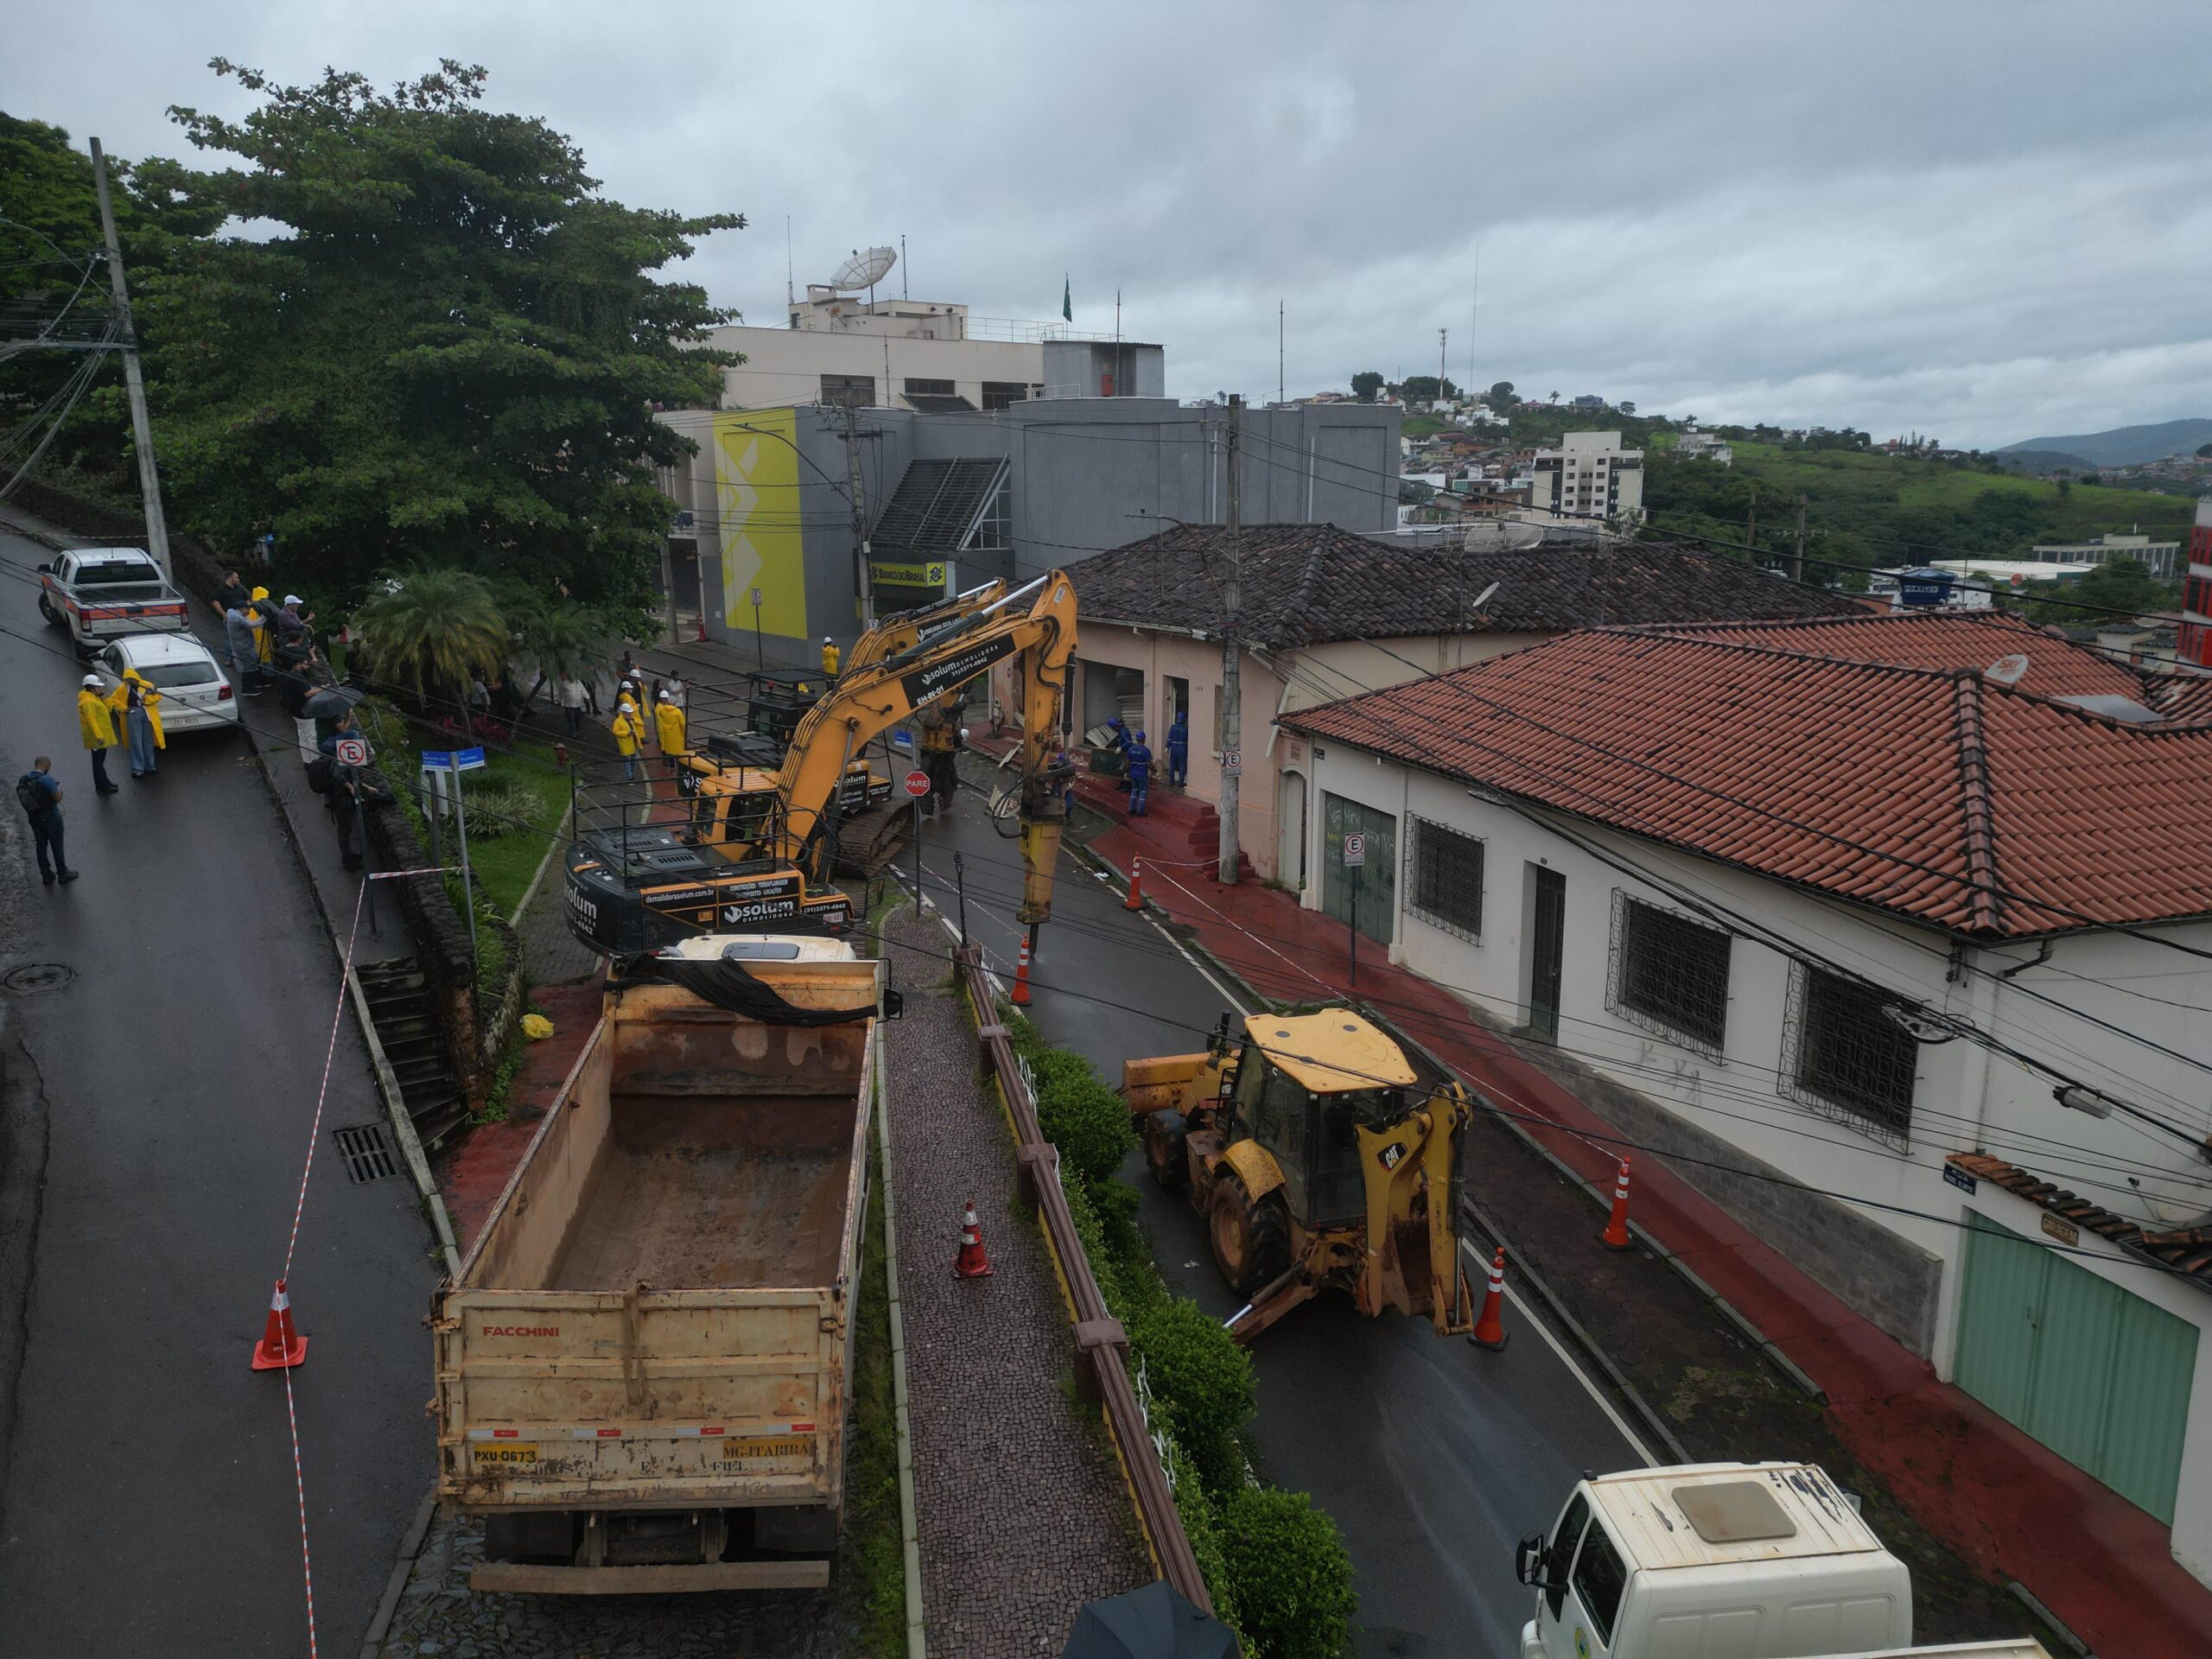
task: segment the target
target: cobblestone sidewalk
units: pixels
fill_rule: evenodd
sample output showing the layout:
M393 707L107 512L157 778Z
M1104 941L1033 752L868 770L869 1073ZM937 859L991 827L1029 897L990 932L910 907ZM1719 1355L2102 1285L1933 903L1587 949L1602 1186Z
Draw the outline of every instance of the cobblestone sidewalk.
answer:
M946 934L905 912L886 928L895 982L906 990L905 1018L887 1027L886 1104L896 1182L899 1279L906 1335L928 1650L944 1659L1007 1659L1058 1653L1081 1604L1139 1586L1156 1576L1135 1528L1131 1503L1102 1422L1074 1403L1069 1315L1034 1217L1018 1211L1011 1137L1000 1104L979 1081L976 1043L963 1004L950 985ZM995 1272L990 1277L958 1281L951 1273L963 1207L973 1196Z

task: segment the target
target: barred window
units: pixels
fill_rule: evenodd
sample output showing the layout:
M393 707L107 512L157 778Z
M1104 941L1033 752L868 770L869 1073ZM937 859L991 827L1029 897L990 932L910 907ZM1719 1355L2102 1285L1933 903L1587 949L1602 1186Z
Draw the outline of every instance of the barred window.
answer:
M1607 1007L1614 1014L1719 1058L1725 1045L1732 935L1677 912L1633 899L1615 888Z
M875 383L874 376L862 376L825 373L821 376L820 403L831 406L869 407L875 404Z
M1413 830L1408 859L1406 909L1438 927L1478 943L1482 926L1484 842L1432 821L1413 816L1409 821Z
M903 382L906 395L950 396L956 395L955 382L950 379L907 378Z
M1878 1140L1909 1151L1918 1046L1912 1036L1884 1012L1892 999L1853 980L1799 963L1792 965L1779 1085L1781 1093Z
M985 381L981 384L982 408L987 411L1004 410L1018 403L1027 401L1031 395L1029 388L1025 383L1012 383Z

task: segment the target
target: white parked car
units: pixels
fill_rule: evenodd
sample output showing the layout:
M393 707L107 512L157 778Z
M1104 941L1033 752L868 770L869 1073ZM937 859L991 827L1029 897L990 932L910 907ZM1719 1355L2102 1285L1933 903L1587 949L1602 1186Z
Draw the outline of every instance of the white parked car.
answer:
M98 671L110 690L121 683L124 669L135 670L162 696L159 711L165 735L213 728L232 731L239 728L240 715L233 688L212 653L189 632L129 634L107 644L96 659Z

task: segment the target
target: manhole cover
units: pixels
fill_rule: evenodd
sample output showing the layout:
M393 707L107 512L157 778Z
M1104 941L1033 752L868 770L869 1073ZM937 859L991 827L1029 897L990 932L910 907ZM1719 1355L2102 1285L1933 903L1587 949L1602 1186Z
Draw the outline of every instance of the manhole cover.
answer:
M334 1134L345 1160L350 1183L365 1184L396 1173L397 1164L379 1123L336 1128Z
M0 987L10 993L27 995L55 990L69 983L75 977L73 969L60 964L28 964L15 968L0 976Z

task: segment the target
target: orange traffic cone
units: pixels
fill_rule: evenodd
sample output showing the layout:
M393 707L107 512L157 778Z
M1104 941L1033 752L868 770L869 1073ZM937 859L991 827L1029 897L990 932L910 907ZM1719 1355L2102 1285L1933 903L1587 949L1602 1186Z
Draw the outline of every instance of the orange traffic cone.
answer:
M979 1222L972 1198L967 1203L954 1271L957 1277L969 1278L990 1275L993 1272L982 1238Z
M1492 1352L1502 1351L1507 1346L1508 1337L1502 1325L1502 1310L1504 1279L1504 1250L1500 1247L1496 1252L1490 1268L1486 1292L1482 1311L1469 1341Z
M1141 889L1141 859L1133 857L1130 879L1123 907L1126 911L1141 911L1143 902Z
M1630 1179L1630 1160L1625 1156L1621 1159L1608 1224L1600 1236L1600 1241L1609 1250L1624 1251L1634 1249L1634 1243L1627 1229L1627 1210Z
M276 1279L263 1337L252 1351L251 1369L257 1371L295 1367L304 1362L308 1340L296 1332L284 1279Z
M1030 946L1026 938L1020 943L1015 979L1008 999L1014 1007L1028 1007L1032 1000L1029 982Z

